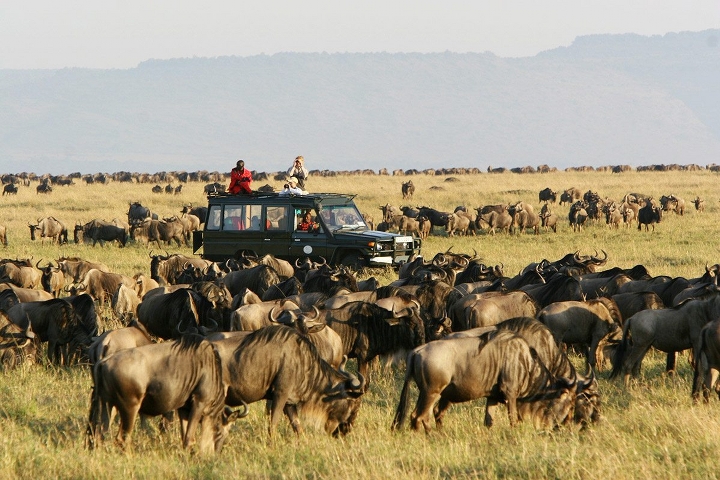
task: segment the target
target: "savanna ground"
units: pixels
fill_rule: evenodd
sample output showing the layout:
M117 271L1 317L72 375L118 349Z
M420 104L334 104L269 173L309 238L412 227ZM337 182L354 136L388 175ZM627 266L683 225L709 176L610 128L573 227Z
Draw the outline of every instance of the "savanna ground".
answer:
M603 401L603 420L584 432L572 428L542 433L525 424L511 430L504 416L490 430L482 426L483 400L451 407L442 430L427 435L406 429L393 433L389 430L401 387L405 367L377 368L353 432L339 440L311 430L296 438L285 420L275 436L269 439L263 404L252 404L250 415L235 424L220 455L204 459L181 450L178 433L161 434L153 427L136 427L133 450L121 453L111 442L91 453L83 447L91 384L87 367L60 368L41 364L0 373L0 478L117 478L122 477L211 478L280 477L299 478L434 478L439 477L534 478L718 478L717 453L720 449L720 402L714 397L709 406L691 404L690 393L692 373L685 356L680 358L677 376L664 375L664 355L650 354L644 362L642 375L627 391L607 379L608 371L598 373ZM512 276L529 263L545 259L554 260L577 250L586 255L605 250L608 254L607 268L645 264L653 275L696 277L704 273L704 265L718 263L716 173L702 172L585 173L511 174L456 176L453 182L442 176L413 176L415 199L403 202L400 193L401 177L357 177L311 178L308 187L313 191L355 193L359 208L379 220L381 204L425 205L444 210L520 200L532 203L539 210L538 191L548 186L559 191L574 186L619 200L628 191L656 196L672 193L687 200L686 216L666 215L653 234L629 229L608 230L602 222L574 234L567 225L568 206L554 206L562 221L557 233L448 238L439 230L422 245L425 258L452 247L455 252L477 253L489 265L502 264L506 275ZM58 188L49 196L35 195L34 184L17 195L0 197L0 222L8 227L9 246L2 251L5 258L33 257L34 262L74 255L106 263L112 270L130 275L149 271L148 249L141 245L94 247L82 245L43 245L30 241L27 223L51 214L69 226L96 218L125 218L129 201L140 201L164 217L178 212L183 203L203 204L202 184L187 184L182 195L151 194L151 185L115 184ZM706 212L697 214L690 202L697 194L706 200ZM396 276L393 271L363 272L379 276L385 285ZM107 326L117 326L107 310L100 310ZM168 252L192 253L184 247L167 247ZM583 364L579 358L572 357L578 368Z

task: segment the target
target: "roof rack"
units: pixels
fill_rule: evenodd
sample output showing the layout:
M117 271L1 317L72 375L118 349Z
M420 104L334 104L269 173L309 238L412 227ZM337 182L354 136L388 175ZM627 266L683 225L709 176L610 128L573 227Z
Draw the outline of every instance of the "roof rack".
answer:
M249 194L234 194L227 192L214 192L207 195L207 199L221 197L227 198L231 197L254 198L260 198L289 197L306 197L310 198L315 197L325 197L338 196L352 199L356 197L357 194L338 193L326 192L315 192L304 194L290 194L280 195L280 192L267 192L253 191Z

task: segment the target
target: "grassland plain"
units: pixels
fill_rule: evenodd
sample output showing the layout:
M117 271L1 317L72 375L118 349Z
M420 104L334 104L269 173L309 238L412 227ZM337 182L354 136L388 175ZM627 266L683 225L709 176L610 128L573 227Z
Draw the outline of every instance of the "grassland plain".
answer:
M678 375L664 376L664 356L651 353L644 363L642 376L626 390L607 379L607 371L598 373L603 399L603 421L587 430L564 429L542 433L525 424L511 430L505 417L490 430L482 426L483 400L451 407L443 430L426 435L406 430L392 433L389 428L398 399L404 368L378 366L354 430L342 440L311 431L297 438L285 421L274 438L269 438L263 405L254 404L248 417L236 423L220 456L205 459L182 451L177 433L161 434L153 427L137 427L132 452L121 452L110 442L92 453L83 448L91 382L87 368L38 365L0 373L0 478L463 478L718 478L717 453L720 449L720 403L715 399L708 405L693 406L690 397L691 370L685 356L679 362ZM645 264L653 275L696 277L704 273L704 265L718 263L718 218L717 173L699 172L561 173L541 174L487 174L449 177L420 175L411 177L417 190L411 202L401 200L399 177L367 176L310 178L309 190L354 193L360 209L380 219L380 204L425 205L448 211L459 205L474 207L486 204L524 200L539 208L537 193L546 186L558 190L575 187L619 200L628 191L651 195L676 194L688 202L685 216L666 215L654 233L629 229L609 230L602 221L574 234L566 222L568 206L553 206L562 221L557 233L464 237L448 237L438 230L422 246L426 258L440 251L475 252L488 264L503 264L506 275L512 276L529 263L546 258L552 260L578 250L585 255L604 249L609 255L607 267ZM36 195L34 184L15 195L1 197L0 222L8 227L9 246L2 251L5 258L33 257L33 262L75 255L104 262L114 271L127 274L149 271L148 248L140 245L95 247L71 244L60 246L30 242L27 223L51 214L71 227L94 218L125 218L129 202L139 201L164 217L179 212L182 203L204 204L201 184L186 184L181 195L152 194L148 184L113 184L58 187L51 195ZM689 202L698 195L707 201L705 213L696 213ZM362 272L377 275L386 283L396 277L393 271ZM101 311L106 327L116 326L108 311ZM168 252L191 253L189 247L167 247Z

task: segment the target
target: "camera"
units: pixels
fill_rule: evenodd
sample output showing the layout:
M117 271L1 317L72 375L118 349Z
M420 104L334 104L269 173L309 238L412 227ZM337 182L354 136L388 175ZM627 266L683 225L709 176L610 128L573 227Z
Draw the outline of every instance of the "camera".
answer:
M289 188L290 188L289 184L286 183L284 186L284 188L288 189Z

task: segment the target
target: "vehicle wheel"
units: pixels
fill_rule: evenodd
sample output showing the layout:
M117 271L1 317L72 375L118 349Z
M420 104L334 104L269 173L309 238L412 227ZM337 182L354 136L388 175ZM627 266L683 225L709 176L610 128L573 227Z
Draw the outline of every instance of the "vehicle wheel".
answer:
M346 254L342 257L340 261L340 265L346 266L355 269L353 270L358 270L364 267L365 263L364 259L359 252L351 252Z

